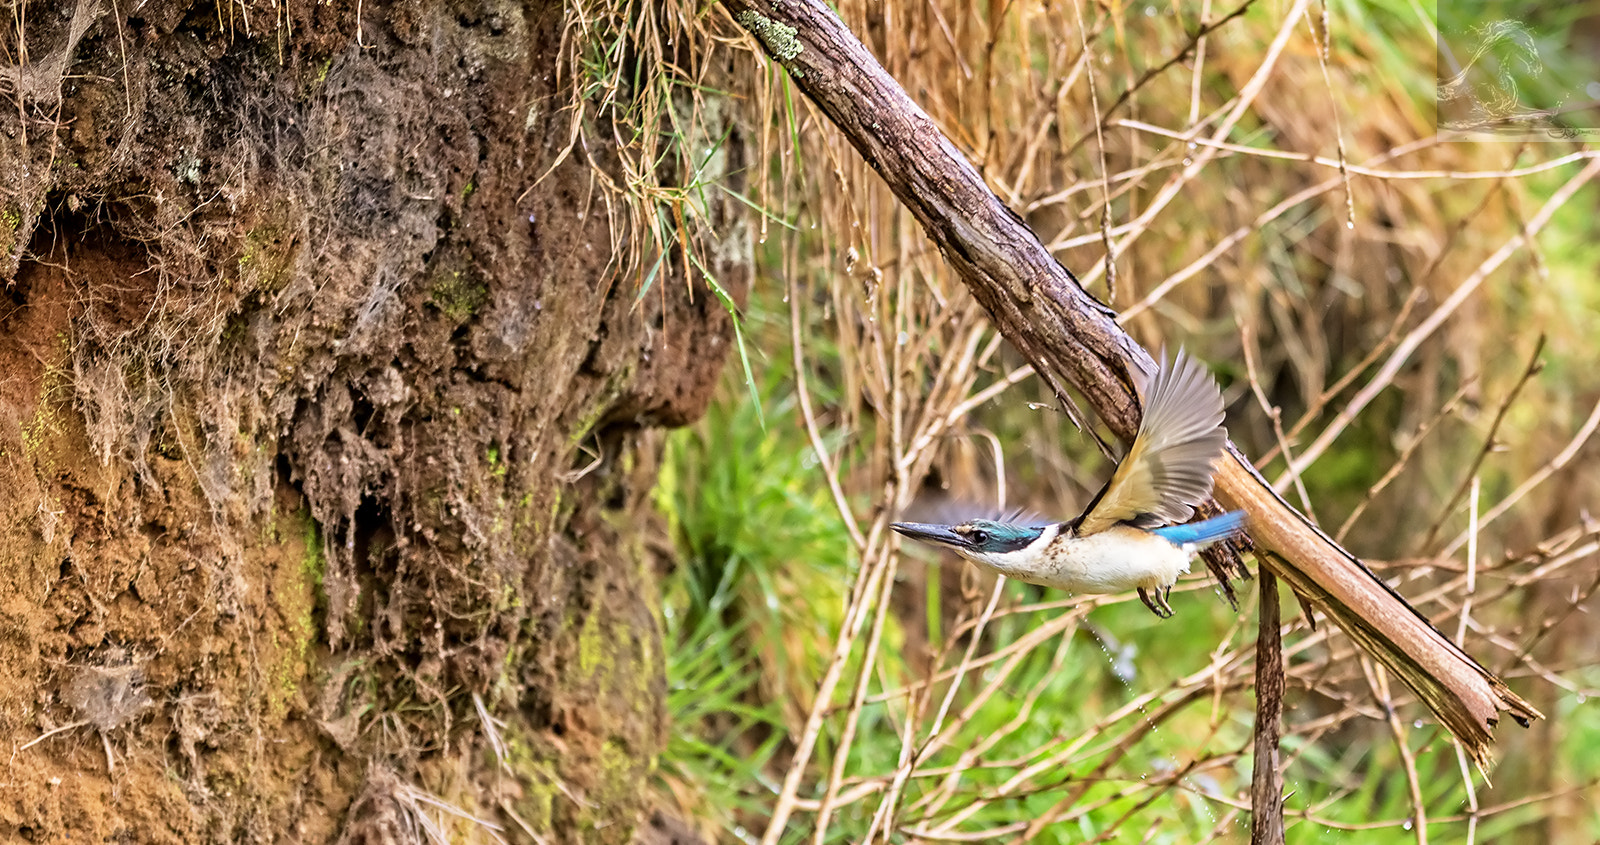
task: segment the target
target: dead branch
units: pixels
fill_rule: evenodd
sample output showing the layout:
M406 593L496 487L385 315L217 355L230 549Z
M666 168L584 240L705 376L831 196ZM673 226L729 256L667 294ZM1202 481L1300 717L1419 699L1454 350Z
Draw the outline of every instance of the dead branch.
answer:
M1251 835L1252 845L1283 845L1285 834L1283 815L1283 781L1280 767L1283 701L1285 686L1280 620L1280 599L1276 578L1269 571L1261 573L1256 661L1256 725L1254 741L1251 801L1252 806Z

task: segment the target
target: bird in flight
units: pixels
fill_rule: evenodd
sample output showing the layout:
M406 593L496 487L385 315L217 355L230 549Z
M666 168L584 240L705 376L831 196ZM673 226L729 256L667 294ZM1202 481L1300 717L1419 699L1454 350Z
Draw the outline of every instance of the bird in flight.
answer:
M1245 512L1235 511L1191 524L1182 524L1212 492L1214 465L1226 445L1223 398L1217 385L1201 364L1181 350L1161 366L1146 391L1144 414L1132 446L1111 477L1080 516L1066 523L1032 524L976 519L956 524L894 523L891 528L908 538L948 548L984 569L1025 582L1080 593L1114 593L1133 589L1157 617L1171 617L1170 590L1198 551L1244 531Z

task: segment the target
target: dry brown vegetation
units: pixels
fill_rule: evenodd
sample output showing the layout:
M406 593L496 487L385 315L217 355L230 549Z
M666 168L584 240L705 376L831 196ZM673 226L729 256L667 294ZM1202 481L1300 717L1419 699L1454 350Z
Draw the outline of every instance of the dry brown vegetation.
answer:
M1291 499L1387 578L1438 626L1552 717L1528 731L1504 725L1491 788L1402 688L1330 625L1285 624L1289 679L1285 758L1291 842L1332 830L1381 830L1396 840L1504 841L1521 825L1528 841L1588 841L1597 773L1582 749L1593 747L1590 607L1600 529L1590 516L1600 380L1589 368L1599 295L1593 216L1600 157L1584 142L1442 143L1431 131L1433 49L1427 22L1408 10L1300 2L1268 5L843 4L843 19L1018 212L1148 348L1184 344L1211 363L1227 387L1230 434ZM775 790L739 819L777 839L1020 839L1235 840L1248 805L1254 597L1236 616L1197 577L1176 621L1158 626L1120 598L1074 598L974 580L970 571L906 557L885 525L948 498L1070 517L1108 472L1091 437L1044 409L1052 395L1012 356L911 218L835 131L787 86L782 68L770 64L748 97L771 167L755 196L779 217L797 208L795 233L775 230L757 302L775 322L758 345L788 344L767 374L816 466L790 483L826 488L851 559L859 562L824 635L777 627L789 651L812 654L809 673L764 669L766 695L779 694L786 740L767 773ZM780 556L758 595L807 590L806 553ZM701 437L737 439L739 430L706 428Z

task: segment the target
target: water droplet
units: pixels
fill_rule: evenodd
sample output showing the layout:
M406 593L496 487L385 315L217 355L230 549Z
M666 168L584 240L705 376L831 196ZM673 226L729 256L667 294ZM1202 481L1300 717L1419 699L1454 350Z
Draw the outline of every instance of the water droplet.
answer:
M1156 17L1157 11L1154 6L1146 6L1143 11L1145 16L1148 18Z
M1413 829L1413 820L1409 818L1403 823L1403 829L1408 831Z
M898 334L897 343L900 346L905 346L909 341L909 334L903 331Z
M1578 704L1584 704L1587 700L1587 695L1580 693L1576 695L1576 700Z
M1352 220L1347 220L1346 224L1347 228L1352 230L1355 229L1355 222Z
M1413 721L1413 727L1416 729L1420 729L1424 727L1424 723L1422 719L1418 719Z

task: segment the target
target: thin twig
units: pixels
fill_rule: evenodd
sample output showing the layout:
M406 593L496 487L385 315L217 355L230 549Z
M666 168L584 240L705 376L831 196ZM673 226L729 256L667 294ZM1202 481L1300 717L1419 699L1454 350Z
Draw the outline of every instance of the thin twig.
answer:
M1362 668L1375 695L1385 710L1388 724L1393 735L1397 752L1401 759L1408 786L1413 815L1410 821L1413 825L1418 845L1428 845L1426 803L1422 791L1413 753L1409 747L1405 728L1400 719L1391 696L1387 680L1387 672L1380 666L1375 666L1369 658L1361 660Z
M1539 233L1555 214L1585 184L1600 172L1600 157L1589 159L1587 165L1553 193L1522 231L1508 240L1478 266L1439 307L1402 341L1379 372L1339 413L1312 444L1290 465L1293 472L1302 472L1318 459L1343 431L1376 396L1389 386L1415 350L1442 325L1479 286L1517 251Z
M1597 402L1589 416L1563 450L1528 478L1511 493L1486 512L1478 523L1480 527L1493 522L1513 507L1532 491L1569 464L1600 426L1600 402ZM1464 531L1447 546L1440 556L1451 556L1469 541L1470 531Z
M1431 547L1443 525L1454 510L1470 484L1476 484L1480 469L1487 456L1497 450L1499 430L1516 398L1535 375L1543 369L1542 353L1545 343L1545 335L1541 334L1538 339L1520 378L1501 402L1485 436L1483 444L1474 459L1467 467L1458 486L1441 510L1418 548L1425 549Z

